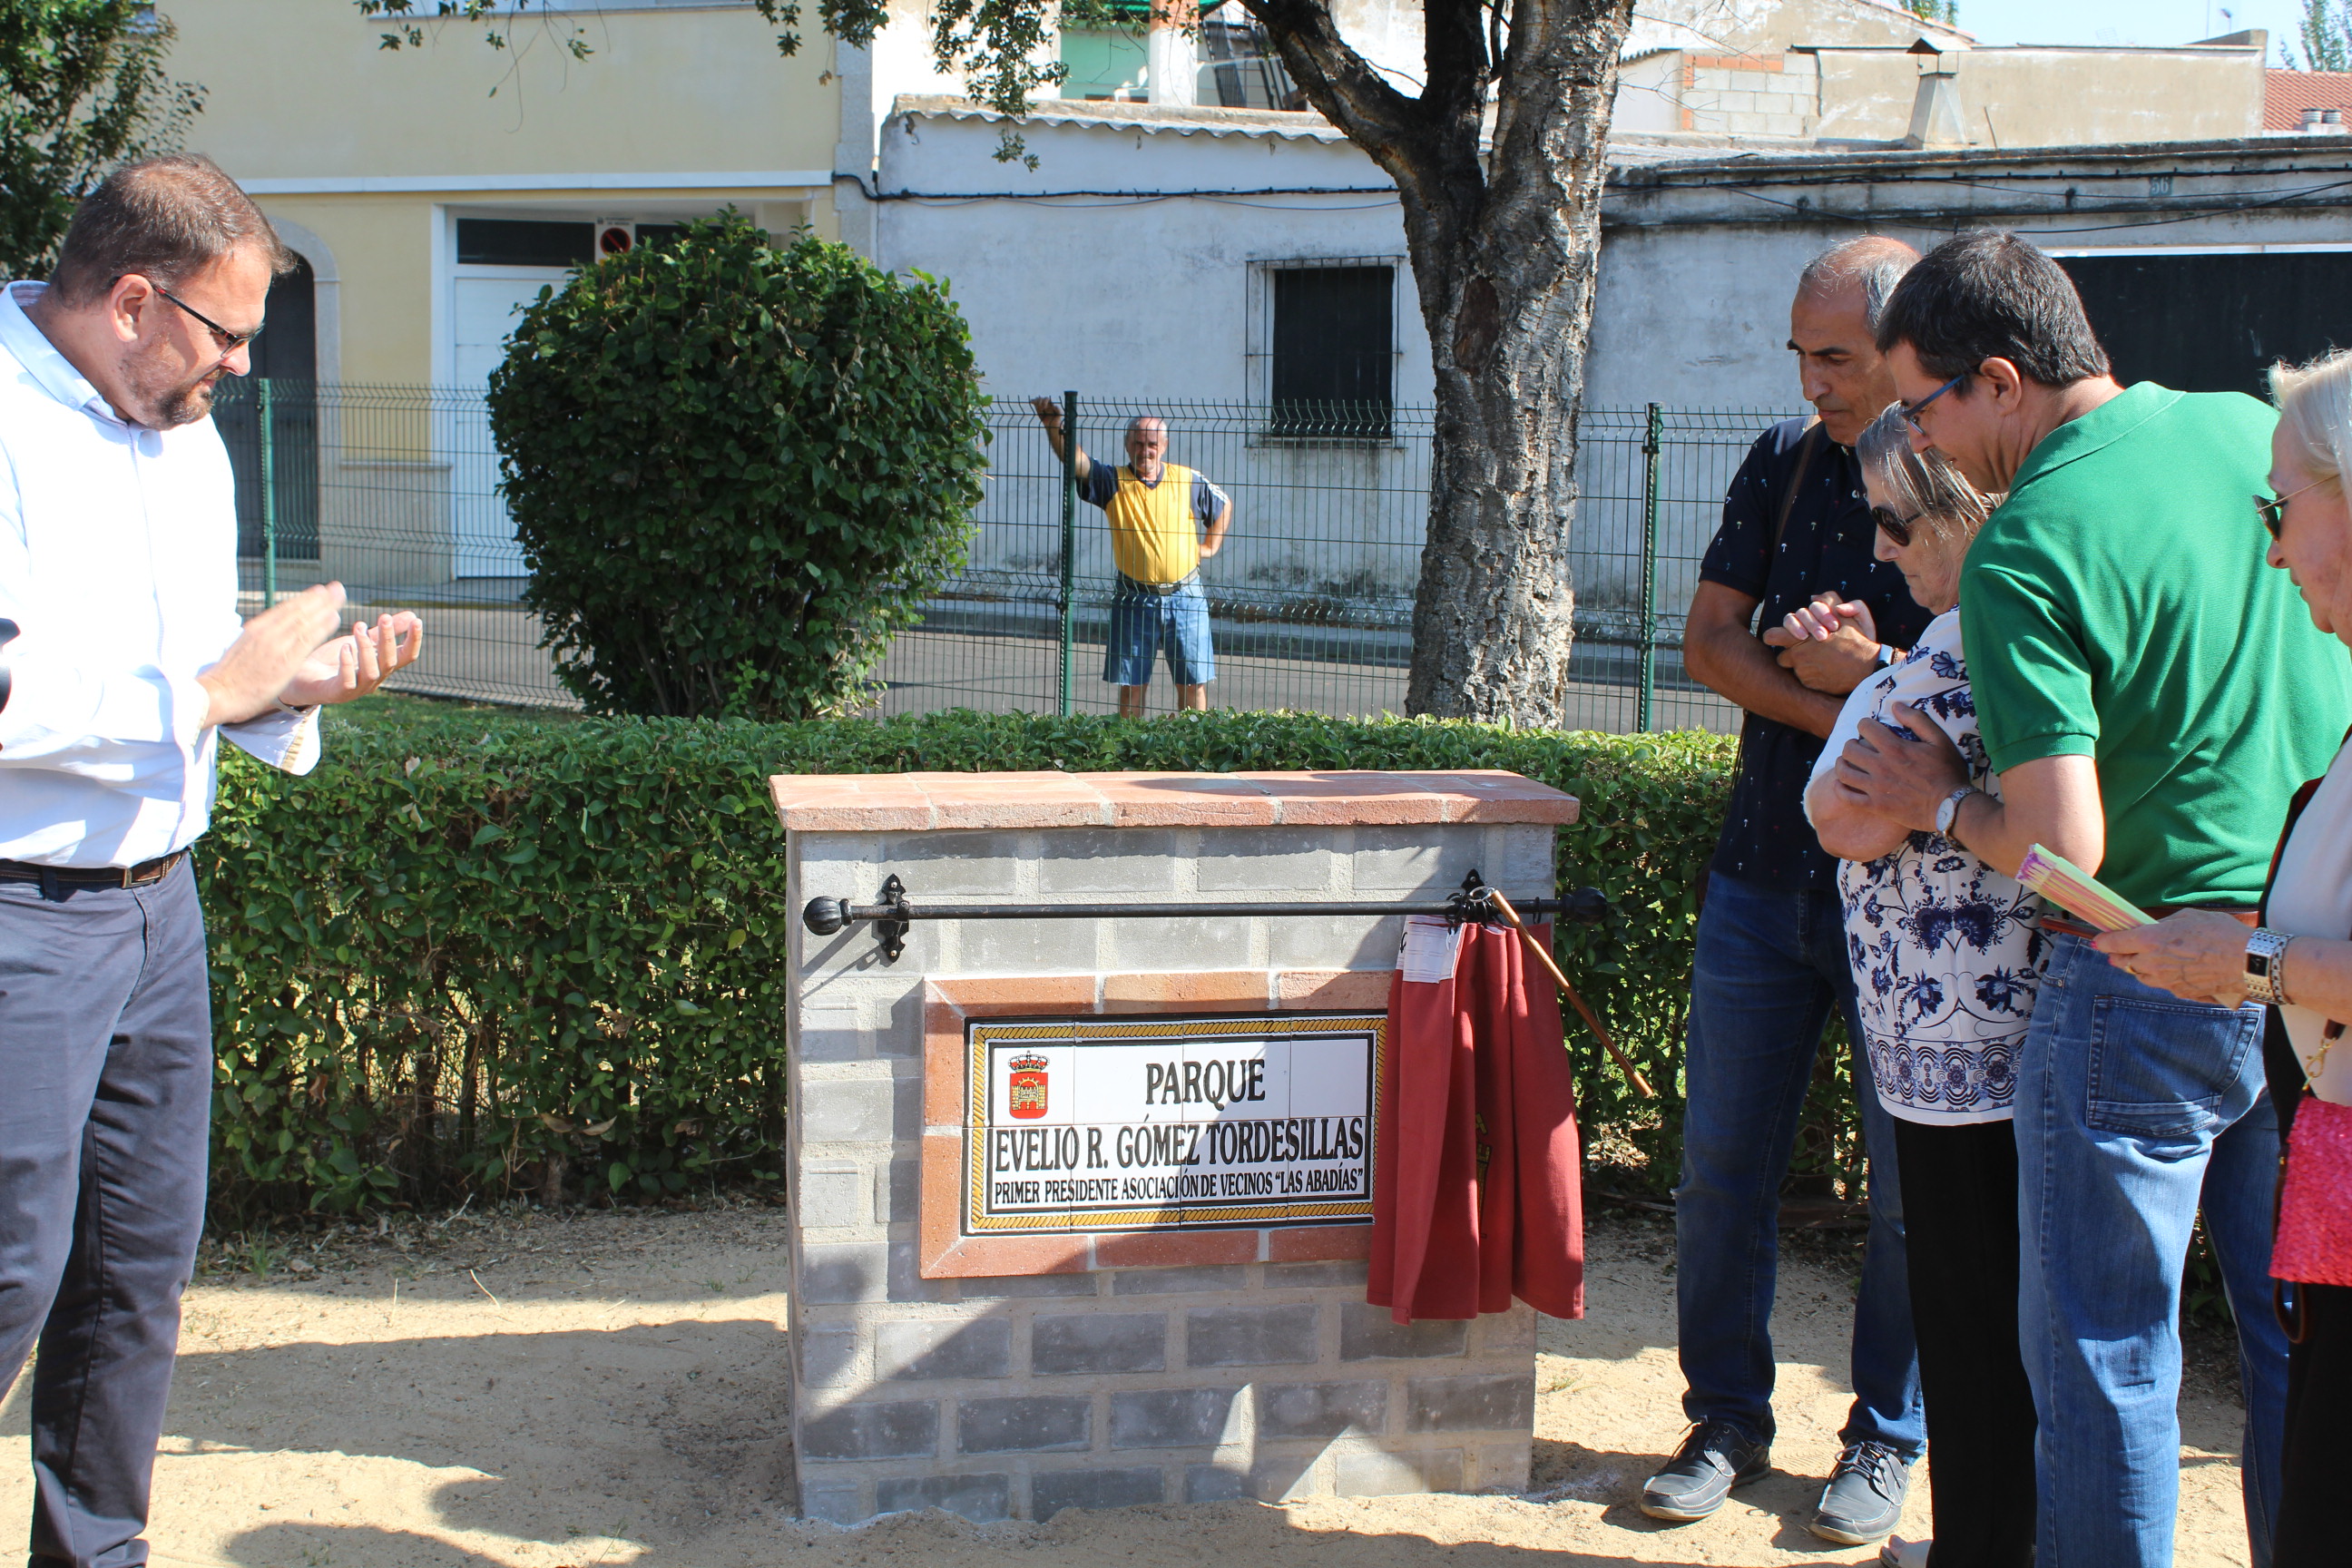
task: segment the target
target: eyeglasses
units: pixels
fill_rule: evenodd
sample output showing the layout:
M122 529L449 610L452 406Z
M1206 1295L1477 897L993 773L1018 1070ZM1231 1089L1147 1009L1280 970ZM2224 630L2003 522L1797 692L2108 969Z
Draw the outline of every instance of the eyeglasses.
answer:
M1874 505L1871 510L1871 514L1877 527L1898 547L1908 547L1913 542L1913 527L1925 513L1916 514L1907 519L1899 517L1884 505Z
M259 336L263 329L258 326L250 332L237 333L220 326L159 285L152 285L156 293L206 328L214 337L224 360L239 347L248 343Z
M2301 487L2284 497L2273 498L2252 497L2253 504L2261 520L2274 542L2280 539L2284 526L2285 508L2289 500L2327 482L2327 479L2321 479Z
M1927 406L1965 381L1974 372L1963 372L1940 386L1935 391L1915 404L1903 405L1902 417L1916 429L1925 435L1924 428L1919 422L1919 416Z

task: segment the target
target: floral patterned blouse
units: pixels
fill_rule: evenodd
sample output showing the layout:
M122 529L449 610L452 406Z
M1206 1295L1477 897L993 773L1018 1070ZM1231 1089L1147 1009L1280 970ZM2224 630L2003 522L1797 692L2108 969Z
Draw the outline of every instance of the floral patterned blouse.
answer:
M1874 862L1840 861L1839 884L1861 1023L1876 1094L1890 1114L1916 1122L1955 1125L2011 1119L2017 1058L2028 1028L2047 945L2039 926L2041 902L2013 879L1943 835L1914 830L1898 848ZM1931 717L1948 733L1967 761L1972 784L1997 797L1963 658L1958 614L1952 609L1933 620L1908 658L1866 681L1850 695L1813 772L1816 780L1830 771L1864 718L1885 720L1889 706L1906 702Z

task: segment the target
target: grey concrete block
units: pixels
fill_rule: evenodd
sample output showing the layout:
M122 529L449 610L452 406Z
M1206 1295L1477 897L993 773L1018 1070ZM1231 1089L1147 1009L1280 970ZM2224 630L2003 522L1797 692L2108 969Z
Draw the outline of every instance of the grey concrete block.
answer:
M967 1321L883 1322L876 1326L876 1371L878 1377L899 1380L1003 1378L1011 1372L1012 1325L1008 1319L993 1318Z
M797 1213L801 1225L811 1227L851 1227L866 1226L872 1221L867 1199L872 1188L871 1171L862 1166L805 1167L799 1174Z
M1484 835L1477 827L1439 828L1418 826L1363 826L1356 829L1353 874L1358 898L1409 893L1442 897L1458 888L1466 873L1477 865Z
M891 1001L887 1026L876 1033L870 1040L875 1057L898 1059L919 1059L925 1052L922 1027L922 994L919 986Z
M809 1305L843 1304L883 1300L887 1291L888 1248L882 1243L803 1246L800 1250L798 1302Z
M1347 1302L1341 1308L1341 1360L1346 1361L1463 1356L1466 1346L1468 1323L1465 1321L1423 1321L1405 1325L1394 1324L1389 1309L1360 1302Z
M1156 1372L1165 1370L1167 1320L1164 1314L1094 1313L1038 1316L1032 1325L1031 1369L1037 1374L1061 1374Z
M849 1380L854 1373L860 1333L851 1329L803 1329L798 1336L803 1380L814 1387L835 1387Z
M850 1404L802 1423L797 1452L810 1460L845 1460L932 1457L938 1450L939 1407L934 1400Z
M1206 1502L1249 1499L1274 1503L1310 1492L1315 1454L1261 1457L1244 1469L1228 1465L1188 1465L1183 1481L1186 1502Z
M1041 831L1038 883L1041 894L1110 893L1130 896L1173 891L1178 842L1174 832L1118 829L1076 828Z
M912 1159L893 1160L877 1172L877 1215L885 1224L911 1223L919 1218L919 1161Z
M978 830L916 833L888 837L879 858L884 867L900 877L912 900L939 900L950 895L1006 895L1013 891L1022 855L1018 837L1013 833ZM873 884L878 891L880 878L877 876Z
M1555 829L1545 825L1511 825L1488 827L1486 863L1479 868L1497 884L1515 895L1523 889L1531 896L1553 896Z
M1256 1433L1261 1439L1293 1437L1331 1438L1352 1429L1370 1436L1381 1436L1386 1427L1388 1384L1382 1382L1339 1382L1260 1385L1254 1390Z
M1150 972L1253 968L1251 920L1244 918L1132 918L1113 922L1107 964L1110 969Z
M1407 1384L1406 1426L1411 1433L1486 1430L1512 1431L1531 1429L1533 1415L1533 1369L1525 1374L1480 1377L1413 1378Z
M1115 1275L1114 1292L1119 1295L1164 1294L1244 1289L1247 1285L1247 1265L1223 1265L1123 1270Z
M1314 1362L1318 1357L1317 1333L1318 1308L1312 1304L1265 1306L1234 1306L1192 1309L1185 1314L1186 1365L1195 1367L1266 1365Z
M1293 918L1270 921L1269 964L1282 969L1370 969L1394 968L1402 932L1402 917L1326 919Z
M1515 1302L1511 1310L1501 1313L1486 1315L1477 1321L1478 1354L1485 1355L1520 1353L1533 1354L1536 1344L1536 1313L1531 1310Z
M1085 1273L1022 1277L986 1277L968 1278L961 1280L961 1300L978 1300L1090 1297L1098 1294L1098 1274Z
M1361 1287L1368 1279L1368 1263L1363 1259L1269 1265L1265 1268L1264 1278L1266 1289L1297 1288Z
M1225 1439L1233 1410L1240 1392L1239 1388L1197 1388L1124 1392L1112 1394L1110 1415L1110 1447L1122 1449L1213 1447Z
M893 1079L892 1137L901 1141L913 1141L921 1137L924 1083L919 1076L909 1074Z
M866 1056L868 1037L855 1011L806 1009L798 1030L791 1046L803 1062L835 1062L858 1059Z
M876 1509L877 1512L910 1511L934 1508L975 1522L996 1522L1013 1518L1011 1477L1002 1472L971 1475L947 1475L882 1479L876 1482Z
M1087 1447L1091 1432L1091 1399L1086 1396L1024 1395L959 1400L956 1415L958 1449L962 1454L1052 1451Z
M1097 924L1095 921L1061 919L1055 920L997 920L955 922L961 970L968 972L1016 974L1087 970L1096 967Z
M1528 1486L1532 1467L1532 1442L1484 1445L1476 1450L1475 1486L1483 1489L1498 1489L1522 1492Z
M1338 861L1331 847L1337 835L1328 826L1306 828L1211 829L1202 831L1197 854L1197 887L1202 891L1321 892L1330 888Z
M917 1242L909 1240L889 1243L887 1298L892 1302L934 1302L949 1300L951 1281L924 1279L919 1274L919 1250Z
M801 1139L805 1142L881 1142L894 1137L893 1106L895 1089L889 1080L863 1079L852 1080L803 1079L793 1112L799 1121Z
M1160 1468L1039 1471L1032 1479L1032 1515L1041 1522L1069 1508L1097 1510L1162 1502L1165 1499L1165 1478Z
M800 1489L799 1516L844 1526L860 1523L870 1515L859 1485L851 1479L827 1482L803 1481Z
M1426 1454L1351 1453L1338 1457L1337 1491L1343 1496L1372 1496L1460 1490L1463 1485L1463 1457L1457 1449Z

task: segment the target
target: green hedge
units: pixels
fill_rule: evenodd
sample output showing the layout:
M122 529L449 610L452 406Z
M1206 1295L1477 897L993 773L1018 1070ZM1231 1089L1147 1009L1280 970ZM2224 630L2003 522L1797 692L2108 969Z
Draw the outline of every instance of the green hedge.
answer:
M1571 1014L1589 1142L1620 1179L1664 1185L1676 1157L1678 1064L1697 881L1720 818L1734 748L1715 736L1527 732L1475 724L1227 712L1146 721L970 714L768 725L679 720L532 720L408 702L330 721L327 760L306 780L227 759L215 825L198 847L212 935L218 1049L215 1199L225 1216L306 1207L338 1212L517 1191L647 1198L720 1183L775 1181L785 1107L780 1032L787 950L782 841L764 782L772 773L965 770L1507 768L1579 795L1584 820L1559 835L1563 883L1601 886L1622 911L1613 924L1563 931L1562 961L1666 1099L1634 1099ZM1807 1159L1824 1173L1846 1164L1853 1142L1839 1084L1825 1078L1807 1131Z

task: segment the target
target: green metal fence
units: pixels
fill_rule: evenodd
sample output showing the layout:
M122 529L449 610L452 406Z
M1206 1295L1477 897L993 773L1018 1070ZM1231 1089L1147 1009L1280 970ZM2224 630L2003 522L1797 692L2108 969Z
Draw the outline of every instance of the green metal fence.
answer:
M423 692L529 705L571 706L520 596L528 573L497 491L498 464L479 393L416 387L331 386L280 380L225 386L215 414L238 473L244 600L248 612L310 581L341 579L359 609L409 606L428 612L427 657L394 684ZM1398 407L1378 422L1339 409L1325 422L1232 404L1168 404L1080 393L1069 426L1089 455L1118 462L1127 423L1148 412L1169 422L1170 460L1202 471L1232 498L1235 517L1223 550L1202 568L1217 657L1216 706L1361 714L1402 710L1428 489L1432 412ZM1680 623L1731 476L1759 429L1783 415L1759 410L1696 411L1652 407L1585 412L1573 552L1577 605L1569 710L1572 725L1612 731L1736 727L1738 712L1688 679L1679 654ZM922 626L899 637L878 673L874 711L892 714L958 707L1041 711L1112 711L1117 689L1100 680L1114 577L1103 513L1074 501L1067 473L1026 405L994 411L989 478L965 568L929 602ZM1153 711L1173 705L1164 662L1150 694Z

